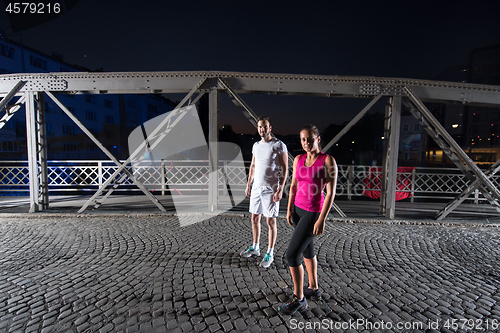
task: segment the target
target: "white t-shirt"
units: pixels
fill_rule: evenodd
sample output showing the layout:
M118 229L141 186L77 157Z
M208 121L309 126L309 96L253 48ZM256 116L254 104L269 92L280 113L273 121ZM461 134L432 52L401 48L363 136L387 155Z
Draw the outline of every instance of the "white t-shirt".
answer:
M282 153L287 152L287 148L284 143L276 138L274 138L268 142L259 141L253 144L252 153L255 158L255 164L253 186L255 188L262 186L271 186L276 187L279 183L279 172L278 167L280 166L279 155Z

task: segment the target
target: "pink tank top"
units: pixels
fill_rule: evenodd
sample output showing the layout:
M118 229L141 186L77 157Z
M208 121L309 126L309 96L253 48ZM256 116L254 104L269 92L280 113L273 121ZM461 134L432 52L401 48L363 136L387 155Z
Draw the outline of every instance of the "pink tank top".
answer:
M308 167L305 166L305 161L307 154L300 155L298 159L295 176L298 181L298 187L295 198L295 205L300 208L310 212L321 212L324 201L323 191L326 184L326 176L324 166L324 162L328 155L321 152L312 166Z

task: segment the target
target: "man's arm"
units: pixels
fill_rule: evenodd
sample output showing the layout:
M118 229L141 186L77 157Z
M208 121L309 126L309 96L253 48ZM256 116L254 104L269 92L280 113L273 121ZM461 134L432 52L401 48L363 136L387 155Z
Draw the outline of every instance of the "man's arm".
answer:
M248 179L246 189L245 188L245 193L247 197L250 197L251 191L251 184L253 180L254 176L255 166L255 157L256 156L252 155L252 161L250 166Z
M281 200L283 195L283 192L287 177L288 171L288 152L283 152L279 154L279 160L282 172L280 178L279 182L279 186L277 190L273 196L273 201L276 202Z

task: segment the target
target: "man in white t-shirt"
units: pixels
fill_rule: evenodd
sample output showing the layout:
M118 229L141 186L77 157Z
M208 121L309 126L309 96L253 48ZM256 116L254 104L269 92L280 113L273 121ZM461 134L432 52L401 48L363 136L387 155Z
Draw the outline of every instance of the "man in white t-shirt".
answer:
M252 225L253 243L249 248L241 253L242 257L260 256L259 237L260 239L260 224L261 214L266 217L268 228L268 250L261 263L261 267L268 268L274 260L274 246L276 241L277 233L276 218L279 212L279 201L281 200L288 170L288 157L287 148L285 144L273 136L271 132L272 128L268 117L262 116L258 118L258 132L261 137L261 141L256 142L253 146L252 153L253 154L249 174L247 186L245 192L250 199L250 205L249 210L252 215L251 218ZM281 166L281 173L278 171Z

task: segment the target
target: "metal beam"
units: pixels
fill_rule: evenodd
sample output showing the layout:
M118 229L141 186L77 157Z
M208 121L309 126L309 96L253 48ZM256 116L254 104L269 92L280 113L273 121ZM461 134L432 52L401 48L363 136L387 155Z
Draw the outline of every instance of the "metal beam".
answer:
M397 178L397 168L399 143L401 108L401 98L400 94L395 96L391 97L386 109L385 134L382 178L381 199L381 214L390 219L395 219L395 201Z
M205 79L200 80L184 98L157 127L128 158L123 164L119 164L119 168L113 173L99 189L82 207L79 211L79 213L83 212L93 201L94 203L96 199L104 190L125 168L130 162L133 159L140 153L147 143L156 138L157 139L150 147L152 150L166 136L170 129L165 130L157 137L162 128L170 123L170 119L179 112L179 109L186 103L205 81ZM169 124L171 129L183 116L182 112L173 124ZM144 158L144 155L135 162L134 166L138 165ZM124 177L122 177L118 183L123 181ZM159 209L163 211L165 210L163 206ZM109 192L104 199L108 197L111 192Z
M40 210L44 210L49 208L49 200L48 177L47 152L47 142L45 118L45 108L44 97L42 92L38 92L37 95L36 121L37 125L37 152L39 171L39 206Z
M161 211L166 211L159 201L134 177L130 171L124 168L125 163L123 166L100 142L80 121L80 120L73 115L51 92L45 92L63 111L69 117L108 157L118 166L122 168L122 170L142 191ZM99 189L101 190L108 185L104 185ZM84 210L82 206L82 209L78 212L80 213Z
M244 101L231 87L224 79L219 78L220 85L225 91L236 106L240 107L245 115L252 125L257 128L258 117ZM292 176L293 168L294 158L289 151L288 154L288 168L289 170L288 177ZM347 216L334 201L332 206L338 214L342 217L347 217Z
M0 102L0 111L3 110L3 109L10 101L23 87L26 83L26 81L19 81L7 94Z
M256 114L244 101L231 87L224 79L220 78L219 77L219 82L221 86L225 91L235 105L243 109L244 112L243 112L245 116L253 126L257 128L258 124L258 117Z
M420 123L425 129L428 133L430 138L432 138L449 158L466 177L474 184L478 184L480 187L478 180L470 171L467 167L450 146L450 145L446 143L433 126L430 121L415 108L413 104L409 101L405 99L403 103L409 109L411 113ZM498 206L498 202L495 201L490 195L486 195L486 197L490 202L494 206ZM452 210L458 206L459 205L453 205L453 209L450 207L446 207L448 215ZM500 213L500 206L496 208Z
M466 199L471 195L473 191L477 189L480 181L479 179L475 179L467 188L467 189L454 199L435 215L435 219L439 221L443 219L455 209ZM485 176L486 175L491 179L500 169L500 160L498 160L490 169L485 172ZM500 212L498 205L493 206Z
M210 88L209 97L209 136L208 134L209 142L209 182L208 211L213 212L218 210L218 196L219 162L218 139L219 94L218 87Z
M25 95L26 127L28 163L29 175L30 206L29 211L31 213L39 211L39 186L38 169L37 156L38 158L37 149L37 142L36 121L34 93L30 92L26 92Z
M0 129L4 127L8 122L20 108L24 103L25 101L25 94L18 99L18 100L14 106L13 104L10 108L6 109L6 113L4 115L0 120Z
M0 102L0 112L5 108L6 113L0 120L0 130L8 122L24 102L26 94L22 94L21 98L17 101L16 105L15 105L10 108L7 107L7 105L12 99L23 87L26 83L26 81L19 81L7 94Z
M499 213L500 211L500 205L498 201L500 194L495 186L468 156L435 118L420 100L414 95L410 89L405 89L409 100L404 102L414 116L422 125L443 151L471 182L471 185L477 186L488 201ZM457 202L462 202L462 195L460 195L435 216L439 219L444 213L448 214L458 206Z
M360 112L341 130L323 149L324 152L326 152L346 134L364 115L372 108L374 104L378 102L382 96L383 95L378 95Z
M106 73L46 73L12 74L0 75L0 94L11 90L14 82L21 80L28 82L21 91L58 91L104 93L114 94L125 93L186 93L201 79L213 79L224 78L233 88L237 93L255 93L305 95L332 97L367 97L380 95L393 96L403 92L404 87L409 87L422 101L449 102L466 103L470 105L498 105L500 98L500 86L398 78L350 76L301 75L211 71L194 71L189 72L150 72Z
M500 192L496 187L485 175L456 142L436 119L428 109L408 87L405 87L406 94L424 117L434 129L439 138L448 146L448 151L458 157L462 162L468 171L470 171L473 175L481 180L479 184L480 187L484 186L496 199L500 200Z

